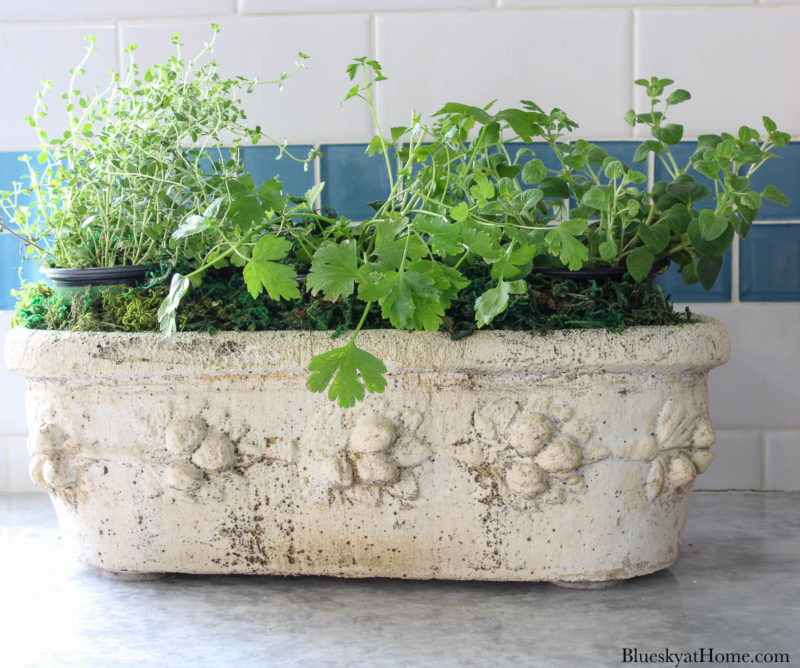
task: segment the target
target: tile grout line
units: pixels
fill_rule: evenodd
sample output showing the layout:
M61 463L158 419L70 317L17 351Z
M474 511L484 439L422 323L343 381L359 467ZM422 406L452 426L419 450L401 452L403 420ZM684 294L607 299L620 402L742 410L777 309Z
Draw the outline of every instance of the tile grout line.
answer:
M115 23L115 57L116 71L121 74L122 61L123 61L121 32L122 32L121 22L118 19Z
M10 455L8 445L8 440L5 436L0 436L0 457L2 457L2 461L4 474L4 479L0 485L0 491L5 492L11 492Z
M450 8L444 7L405 9L384 9L380 12L395 15L436 14L488 14L499 12L504 14L523 13L535 14L543 12L564 13L587 12L616 12L633 9L638 10L679 11L689 9L714 10L733 10L760 7L767 9L796 7L797 2L772 2L768 3L764 0L751 0L754 4L738 3L724 4L692 3L686 0L685 4L658 6L614 5L613 0L606 6L553 5L549 6L520 6L504 7L500 5L500 0L495 0L491 6ZM125 16L88 16L76 18L27 18L2 20L1 23L13 26L33 26L50 25L75 27L97 23L113 23L119 21L138 23L151 23L155 21L214 20L223 17L267 18L337 17L364 14L365 10L329 11L253 12L245 12L241 7L240 0L232 12L224 12L189 14L148 14Z
M313 181L315 186L321 183L321 158L318 154L314 159L312 166L313 176ZM320 211L322 204L322 194L321 192L315 203L316 208ZM317 152L320 148L320 144L313 144L314 147Z
M739 273L740 257L740 240L738 234L735 233L731 250L731 304L740 304L740 277Z
M631 108L636 113L637 86L634 82L638 78L638 12L636 8L631 9L631 71ZM636 140L635 133L635 127L630 127L630 136L632 140ZM648 162L648 170L649 168L649 160Z
M370 59L378 61L377 55L378 27L378 19L377 14L371 12L369 21L370 29ZM381 116L382 86L374 86L373 102L375 109L375 115L379 122L383 116ZM373 132L377 134L378 128L372 128L370 123L370 128L367 134L368 138L372 136Z
M577 137L571 140L582 139L595 143L610 142L641 143L648 137L629 136L602 136L592 135ZM367 143L363 140L334 141L329 139L320 141L318 137L309 136L305 137L296 137L290 145L323 143L341 145L350 145ZM0 148L0 156L4 153L29 153L38 150L39 146L28 145L23 146ZM685 136L681 142L697 142L697 136ZM790 143L794 145L800 144L800 135L793 136ZM799 222L800 218L795 219L777 220L773 222ZM256 146L268 146L268 143L264 144L260 143ZM381 90L379 86L376 90L376 97L378 97L377 92ZM546 143L540 140L532 143ZM766 220L754 221L757 224Z

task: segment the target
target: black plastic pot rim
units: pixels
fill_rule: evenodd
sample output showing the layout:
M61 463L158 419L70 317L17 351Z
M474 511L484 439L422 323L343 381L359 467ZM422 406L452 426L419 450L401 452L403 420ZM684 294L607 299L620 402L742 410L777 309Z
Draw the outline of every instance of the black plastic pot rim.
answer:
M566 268L556 267L534 267L532 272L541 274L558 278L566 278L576 280L600 280L621 278L628 270L624 267L603 267L589 268L577 270L570 270ZM669 259L661 259L653 265L650 276L652 278L661 273L670 265Z
M540 274L557 278L566 278L576 280L592 280L620 278L628 271L622 267L603 267L587 269L571 270L566 268L548 267L533 267L533 273Z
M42 272L57 287L77 287L107 285L116 285L133 283L143 280L147 271L152 268L148 265L130 265L128 266L79 268L81 269L50 267L43 267Z

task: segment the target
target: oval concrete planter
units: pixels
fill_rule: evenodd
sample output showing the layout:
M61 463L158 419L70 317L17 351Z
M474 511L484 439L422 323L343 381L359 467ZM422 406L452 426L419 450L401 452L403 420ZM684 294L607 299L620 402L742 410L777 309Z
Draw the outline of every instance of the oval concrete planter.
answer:
M28 378L27 404L33 479L49 489L66 537L73 540L83 562L116 572L253 573L503 580L600 581L633 577L665 568L677 559L694 476L709 466L714 435L707 413L707 371L728 360L729 340L722 324L703 317L699 322L680 326L632 328L616 335L602 330L562 331L540 337L518 332L480 332L454 343L444 335L383 330L362 332L358 345L382 356L389 368L389 388L353 409L342 411L304 388L310 356L340 344L323 332L271 332L215 335L181 334L165 339L155 334L59 333L14 329L5 341L7 366Z

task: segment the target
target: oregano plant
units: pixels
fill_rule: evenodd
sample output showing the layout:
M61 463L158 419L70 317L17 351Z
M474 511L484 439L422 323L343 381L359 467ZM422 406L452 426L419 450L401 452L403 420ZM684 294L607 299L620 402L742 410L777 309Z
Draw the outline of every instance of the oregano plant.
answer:
M666 122L668 109L691 98L683 88L666 93L673 82L659 77L635 82L645 87L651 108L645 113L626 112L627 122L649 126L651 136L638 147L634 162L645 162L650 152L662 161L671 179L648 187L646 169L636 170L589 141L568 139L577 124L561 109L546 110L526 99L520 107L493 111L493 102L483 107L450 102L439 110L433 125L425 125L415 111L408 127L381 128L374 109L373 86L386 79L379 62L359 57L346 68L352 84L345 99L359 98L370 108L377 132L367 147L368 154L383 154L391 190L370 219L342 227L318 246L310 266L306 288L332 301L354 294L365 304L364 315L345 345L311 359L308 387L347 407L364 398L365 391L383 392L385 364L355 344L370 308L376 308L396 329L438 331L455 296L485 270L494 281L475 301L475 325L482 328L507 309L511 296L528 294L527 278L534 272L553 267L574 270L617 266L643 282L676 261L687 284L699 282L708 290L714 283L735 233L745 237L765 198L785 205L786 197L772 185L758 193L750 188L750 177L790 139L766 116L763 133L743 125L737 134L702 135L688 164L678 165L670 149L683 138L682 126ZM551 151L559 167L549 167L536 151Z

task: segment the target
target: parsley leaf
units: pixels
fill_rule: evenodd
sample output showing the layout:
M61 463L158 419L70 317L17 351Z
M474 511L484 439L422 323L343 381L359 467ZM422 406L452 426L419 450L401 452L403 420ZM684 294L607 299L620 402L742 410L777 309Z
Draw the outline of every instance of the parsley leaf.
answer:
M572 219L561 223L548 231L544 237L551 253L558 255L560 260L572 270L579 270L588 259L588 250L585 244L575 236L582 234L586 231L587 221L583 219Z
M419 260L410 265L410 270L419 272L426 275L432 279L439 295L439 300L444 309L449 308L453 300L459 291L469 285L469 280L464 277L457 269L441 263L430 260Z
M328 239L315 252L311 269L308 275L308 285L311 289L313 294L323 291L325 299L333 301L341 297L348 297L354 292L357 269L356 247L352 240L346 240L338 244Z
M497 286L489 289L482 294L475 302L476 320L479 328L491 322L494 318L505 310L508 304L509 294L524 294L527 290L526 284L524 280L510 281L499 280Z
M364 399L365 391L382 393L386 386L386 380L383 375L387 370L385 364L375 356L357 347L352 340L345 346L314 356L310 362L308 369L312 372L307 381L307 386L313 392L323 392L330 385L327 396L331 400L337 400L340 407L346 408L354 406L356 402Z
M381 275L376 282L360 284L359 298L365 301L378 301L382 308L383 317L388 318L393 326L398 329L437 331L440 325L445 308L433 277L418 271L409 270L402 272L388 272Z
M289 240L271 235L265 235L256 244L254 248L252 258L244 268L243 273L247 289L255 299L265 289L271 299L278 300L282 298L289 300L299 298L300 293L295 271L292 267L273 261L284 258L289 252L292 245Z
M469 208L466 202L461 201L450 210L450 215L456 222L462 222L466 220L468 216L469 212Z
M283 210L286 202L285 198L281 195L282 189L282 185L277 176L261 184L258 190L258 196L263 208L267 211L279 212Z
M480 231L469 228L462 229L462 236L464 244L468 247L469 251L481 257L490 262L497 260L503 255L503 250L492 238L486 231Z
M444 255L455 255L464 250L461 244L461 224L454 224L430 214L418 214L415 218L413 224L414 228L417 232L428 236L428 243L435 252Z

